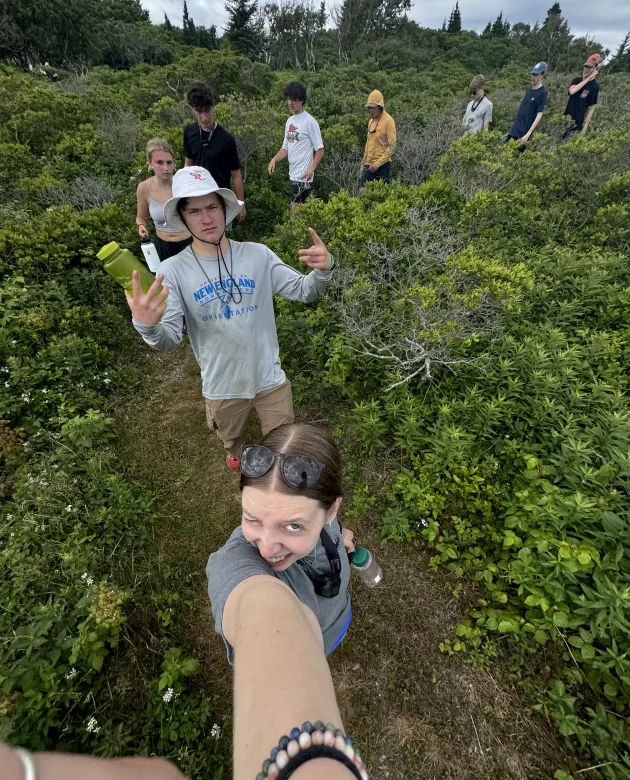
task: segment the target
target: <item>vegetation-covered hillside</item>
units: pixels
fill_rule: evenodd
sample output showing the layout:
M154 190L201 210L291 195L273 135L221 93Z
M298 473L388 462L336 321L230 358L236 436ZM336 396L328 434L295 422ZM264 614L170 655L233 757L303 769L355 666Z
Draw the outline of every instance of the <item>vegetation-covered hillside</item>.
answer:
M404 544L418 539L432 552L431 565L448 570L456 594L465 586L473 594L456 636L443 636L444 654L467 653L472 662L506 673L567 740L577 768L595 767L589 777L630 778L629 543L630 539L628 378L630 367L630 117L627 43L602 73L600 100L589 135L561 143L567 85L597 44L574 38L556 5L536 28L494 19L482 35L460 29L428 30L404 19L406 4L346 1L327 29L320 9L299 4L266 6L261 22L247 2L233 4L226 34L187 21L184 28L151 25L141 5L130 0L73 0L55 5L30 0L5 6L0 73L0 496L0 738L22 746L112 754L167 754L194 778L226 776L227 752L211 695L193 682L199 666L181 629L180 584L195 573L169 570L156 555L152 529L161 512L156 496L124 475L115 461L116 433L109 414L121 396L144 382L129 357L133 340L124 298L93 255L102 244L114 239L137 251L134 189L147 172L143 148L150 137L165 137L181 154L188 84L207 81L221 97L216 116L237 138L242 162L248 215L232 237L266 241L286 262L294 262L308 225L315 228L340 260L335 284L320 304L306 308L280 301L276 313L284 362L298 400L339 410L334 423L348 447L348 475L355 486L352 512L369 515L385 540ZM308 109L320 121L326 150L312 200L289 218L287 176L266 174L268 161L280 146L286 113L282 87L296 77L308 86ZM356 198L359 159L366 133L365 99L377 87L399 126L392 186L377 183ZM544 58L551 64L544 122L522 155L514 145L499 145L529 81L531 65ZM471 76L483 71L495 114L491 133L463 137L462 117Z

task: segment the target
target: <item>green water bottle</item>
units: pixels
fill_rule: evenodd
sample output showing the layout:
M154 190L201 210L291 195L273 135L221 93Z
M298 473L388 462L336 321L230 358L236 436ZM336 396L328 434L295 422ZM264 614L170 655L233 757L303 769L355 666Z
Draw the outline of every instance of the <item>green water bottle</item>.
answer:
M133 296L132 275L133 269L138 271L143 292L147 292L155 280L154 277L144 264L133 255L129 250L121 248L117 242L113 241L101 248L97 256L104 264L104 269ZM156 294L162 290L161 286Z

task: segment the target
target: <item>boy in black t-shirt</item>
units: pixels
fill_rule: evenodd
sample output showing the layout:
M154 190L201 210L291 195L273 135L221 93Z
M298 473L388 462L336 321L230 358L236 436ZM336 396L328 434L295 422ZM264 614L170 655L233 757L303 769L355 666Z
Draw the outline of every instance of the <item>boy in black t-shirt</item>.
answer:
M596 80L601 62L601 55L594 54L589 56L583 67L582 76L573 79L569 88L569 99L564 113L573 119L574 125L566 131L563 137L564 140L580 130L584 136L590 124L594 109L598 101L599 85Z
M214 120L214 110L215 100L211 91L203 83L194 83L188 93L188 102L197 120L184 128L184 146L185 166L199 165L208 171L220 187L229 189L232 181L235 194L240 201L244 201L244 188L236 142L233 136ZM239 220L243 220L247 214L244 206L238 216Z
M522 100L513 124L509 132L502 137L501 141L520 140L522 144L526 144L541 120L548 96L548 92L542 83L542 78L549 68L546 62L538 62L531 71L531 85Z

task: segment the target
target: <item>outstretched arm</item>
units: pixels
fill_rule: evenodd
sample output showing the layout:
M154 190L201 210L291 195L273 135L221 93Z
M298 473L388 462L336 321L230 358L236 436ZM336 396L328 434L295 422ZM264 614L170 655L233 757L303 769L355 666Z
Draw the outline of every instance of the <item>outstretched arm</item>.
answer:
M181 343L183 328L183 307L176 286L170 286L164 285L162 292L158 294L159 287L165 279L164 274L159 274L147 292L143 293L138 272L134 270L132 274L133 296L125 290L125 295L132 314L132 324L148 345L159 351L170 351L174 349Z
M305 275L285 263L278 257L270 252L272 261L271 274L272 290L274 295L279 295L290 300L305 302L312 302L322 293L329 283L332 277L332 258L324 243L313 229L309 227L308 232L314 243L311 247L298 250L299 259L313 269L311 273Z
M305 722L319 720L343 728L329 669L325 656L321 629L314 613L299 601L293 592L274 576L251 576L235 588L227 599L223 615L224 635L234 649L234 778L255 778L260 771L263 762L282 735ZM341 764L329 759L317 759L306 763L293 773L296 780L345 780L354 776Z
M164 759L158 758L135 757L118 759L106 759L52 752L31 754L35 764L38 780L103 780L185 780L184 775L174 766ZM6 745L0 745L0 764L3 770L2 776L3 780L22 780L25 776L25 769L17 753Z

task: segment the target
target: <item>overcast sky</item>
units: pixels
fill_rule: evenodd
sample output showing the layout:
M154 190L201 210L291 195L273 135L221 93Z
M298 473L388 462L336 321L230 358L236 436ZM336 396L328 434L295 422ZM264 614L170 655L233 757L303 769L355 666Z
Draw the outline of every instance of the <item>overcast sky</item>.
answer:
M614 51L630 27L630 2L626 0L561 0L561 7L573 33L577 35L589 35ZM459 0L464 28L482 31L488 21L495 18L502 9L505 18L512 23L520 21L532 24L537 20L544 20L548 8L553 4L553 0ZM417 0L412 7L409 16L423 26L437 28L450 13L455 0ZM188 9L195 22L208 27L213 24L221 31L226 20L223 0L188 0ZM153 22L162 23L165 11L172 23L181 26L183 0L141 0L143 6L149 10Z

